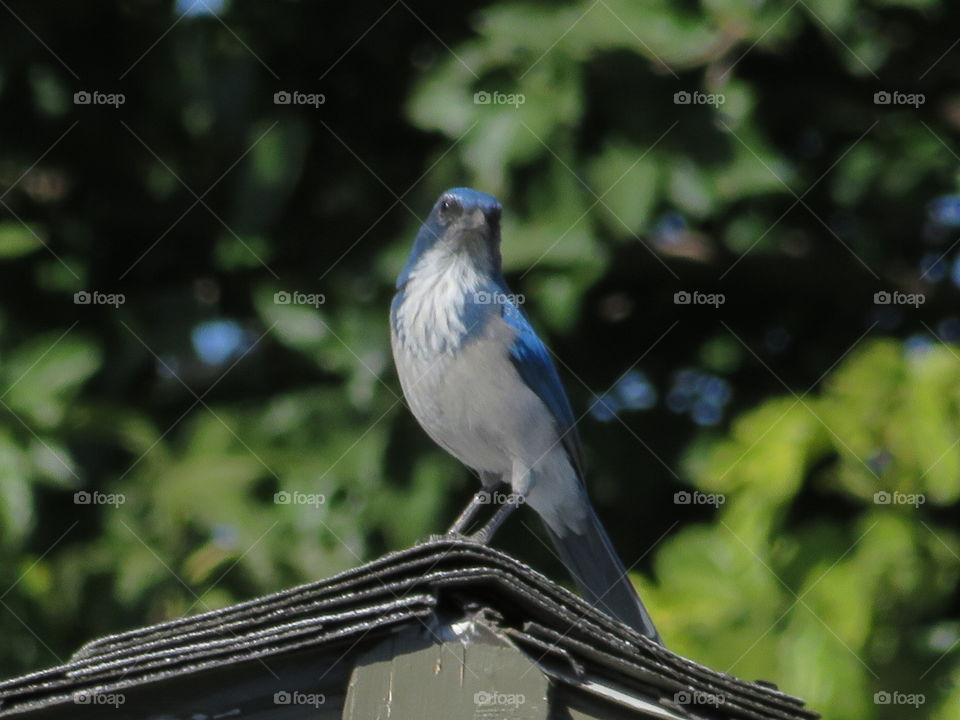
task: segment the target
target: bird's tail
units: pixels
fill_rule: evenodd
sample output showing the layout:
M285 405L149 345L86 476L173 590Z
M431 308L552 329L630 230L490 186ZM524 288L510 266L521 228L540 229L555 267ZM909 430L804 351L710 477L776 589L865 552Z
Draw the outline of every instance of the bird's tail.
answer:
M572 575L583 597L590 603L645 636L662 645L662 641L648 613L628 577L625 569L614 549L611 541L594 510L588 504L585 522L579 532L573 532L570 528L554 529L545 523L546 530L564 564Z

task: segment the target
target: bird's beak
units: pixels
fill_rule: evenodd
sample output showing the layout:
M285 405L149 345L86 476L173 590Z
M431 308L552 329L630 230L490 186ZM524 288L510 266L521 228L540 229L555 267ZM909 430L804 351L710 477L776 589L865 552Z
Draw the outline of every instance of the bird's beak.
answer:
M487 219L482 209L478 208L475 208L468 214L464 216L462 221L464 229L472 230L484 228L487 224Z

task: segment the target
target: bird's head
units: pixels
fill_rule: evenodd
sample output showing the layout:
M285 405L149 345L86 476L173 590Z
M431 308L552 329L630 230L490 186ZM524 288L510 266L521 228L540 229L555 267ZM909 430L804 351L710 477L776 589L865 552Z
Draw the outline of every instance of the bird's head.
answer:
M469 261L485 271L492 273L500 273L500 219L502 207L497 199L488 194L468 188L453 188L441 194L419 232L409 259L397 282L398 288L405 284L411 271L423 260L444 261L459 257Z

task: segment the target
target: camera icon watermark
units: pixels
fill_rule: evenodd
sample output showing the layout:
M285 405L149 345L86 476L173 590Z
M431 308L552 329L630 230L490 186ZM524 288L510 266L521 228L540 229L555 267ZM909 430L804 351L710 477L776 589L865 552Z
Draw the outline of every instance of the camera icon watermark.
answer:
M899 91L888 91L885 90L874 93L873 101L875 105L889 105L910 106L917 108L925 103L925 95L922 93L906 93Z
M308 105L317 109L321 105L325 104L326 99L324 94L320 93L306 93L296 90L290 91L282 90L274 93L273 99L274 105Z
M725 503L725 495L720 493L703 493L696 490L692 492L684 490L675 493L673 500L674 504L679 505L708 505L718 507Z
M74 704L82 705L105 706L110 706L117 708L124 704L126 699L124 693L101 693L90 690L82 690L74 693L72 697Z
M718 694L695 690L693 691L679 691L674 694L673 701L679 705L702 705L714 707L719 707L725 703L725 696Z
M878 505L910 505L917 509L921 505L925 504L926 498L924 494L918 493L904 493L897 491L879 491L874 494L873 499L874 503Z
M898 291L891 292L883 290L875 293L873 299L875 305L907 305L916 308L925 303L925 294L921 293L905 293Z
M317 493L305 493L297 491L281 491L274 494L274 503L281 505L308 505L317 509L326 502L326 495Z
M474 104L481 105L511 105L518 109L520 105L525 104L525 95L521 93L505 93L498 91L494 91L480 90L474 94Z
M82 90L74 93L72 102L76 105L86 105L111 106L117 108L125 103L125 95L122 93L106 93L96 90L90 91Z
M298 291L279 291L274 294L274 303L281 305L310 305L316 308L325 303L325 295L321 293L305 293Z
M318 708L326 702L325 694L321 693L307 693L300 691L295 691L291 692L286 690L274 693L273 699L274 705L287 705L310 706Z
M523 505L526 501L525 497L521 494L517 493L508 493L498 490L492 491L480 491L476 493L477 502L480 504L499 505Z
M91 492L85 490L81 490L74 493L73 499L74 505L111 505L115 507L125 504L126 498L123 493L105 493L95 490Z
M925 695L921 693L905 693L898 691L884 691L877 691L873 696L873 700L876 705L908 705L917 708L925 703Z
M525 296L522 294L517 294L497 292L478 291L474 293L473 298L475 304L486 305L521 305L525 303Z
M725 103L725 95L721 93L705 93L695 90L692 92L685 90L674 93L673 100L674 104L679 105L709 105L714 107L718 107Z
M473 698L474 704L478 707L504 707L517 708L526 702L525 694L519 693L505 693L493 690L488 691L479 691L475 693Z
M725 303L726 299L724 293L705 293L697 291L683 291L675 292L673 300L675 305L708 305L717 308Z
M74 293L72 302L76 305L109 305L117 308L121 305L125 304L126 300L124 293L104 293L96 290L92 291L83 290Z

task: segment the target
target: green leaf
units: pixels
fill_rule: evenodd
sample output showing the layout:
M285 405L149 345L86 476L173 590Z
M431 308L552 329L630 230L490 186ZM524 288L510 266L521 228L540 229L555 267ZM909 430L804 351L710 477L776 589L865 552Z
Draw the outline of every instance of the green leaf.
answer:
M670 199L679 207L695 217L701 218L710 214L714 206L714 193L707 175L700 170L697 165L689 160L685 159L674 164L670 169L669 190Z
M261 268L267 266L272 257L271 247L265 238L256 235L243 237L230 234L223 234L216 240L215 251L218 266L226 270L235 270L239 268Z
M32 253L44 245L39 238L39 230L35 227L27 226L15 221L1 221L0 226L0 260L20 257Z
M66 333L50 333L37 335L24 345L15 350L6 366L2 368L3 377L9 388L5 401L14 411L22 412L42 426L51 427L59 423L63 416L70 398L88 378L98 370L101 364L101 354L98 347L76 336Z
M605 224L617 237L631 240L646 231L650 222L660 188L660 170L655 157L642 148L623 144L614 144L605 149L590 165L589 177L594 190L602 199L597 206Z
M727 493L739 490L748 491L757 502L763 500L778 503L788 502L799 489L807 465L823 455L827 447L826 432L812 413L793 397L769 400L735 420L731 437L718 443L704 464L696 466L698 484L706 490Z
M0 521L0 541L7 543L15 542L24 536L32 525L34 516L33 511L32 496L27 478L28 474L28 463L22 451L6 432L0 432Z
M313 290L278 289L271 287L262 287L256 292L254 298L255 305L264 322L273 328L271 334L289 347L303 351L314 351L329 336L329 327L317 305L293 303L293 293L301 292L307 295L320 293Z
M59 443L51 438L41 440L39 437L32 437L30 442L29 457L33 471L38 477L51 481L54 485L62 487L73 487L76 481L78 469L68 450Z

